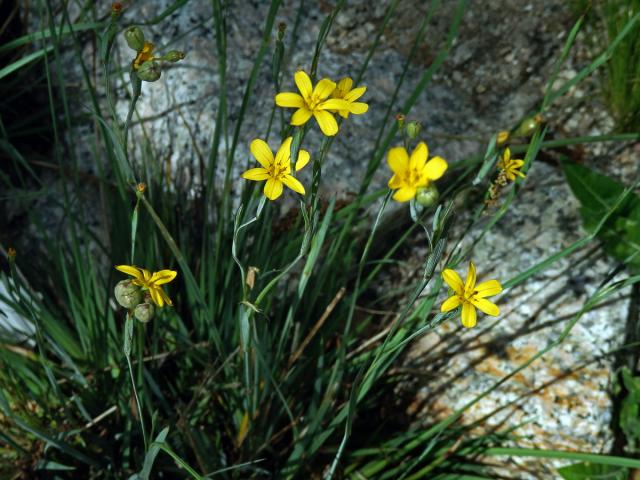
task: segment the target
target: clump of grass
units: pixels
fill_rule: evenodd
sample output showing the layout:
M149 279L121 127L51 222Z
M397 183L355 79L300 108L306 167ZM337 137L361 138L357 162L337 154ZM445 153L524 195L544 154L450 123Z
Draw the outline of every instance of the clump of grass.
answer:
M606 67L601 74L603 91L611 111L621 131L636 132L640 129L640 30L636 27L622 39L606 63ZM593 51L599 53L603 45L608 45L615 39L632 18L640 12L640 0L603 0L598 2L584 1L577 1L573 3L573 10L580 14L586 14L589 21L595 30L595 34L598 40L592 44Z
M445 478L449 475L490 475L484 459L506 455L543 456L640 467L640 461L595 455L519 449L505 445L518 439L509 431L476 436L459 421L465 411L566 338L584 313L640 278L632 276L619 283L606 279L559 336L542 351L451 415L430 426L391 421L380 410L403 379L389 372L416 338L461 314L466 327L475 325L475 308L496 313L474 291L464 290L453 269L469 259L469 251L450 232L456 208L472 211L468 229L483 221L478 243L514 202L541 148L552 148L539 121L527 119L526 145L506 145L522 129L492 137L485 152L471 159L437 159L427 153L416 122L403 123L451 49L467 3L458 0L450 28L433 63L425 68L411 91L403 83L412 58L407 58L396 89L384 107L387 112L401 111L398 122L388 115L367 155L358 194L350 204L338 205L335 196L324 202L318 195L325 160L341 122L355 121L365 110L359 85L399 2L392 2L363 63L337 91L308 94L307 83L332 89L319 75L323 46L343 2L339 2L322 22L315 50L308 55L308 78L295 73L300 95L293 92L293 72L280 71L287 64L284 29L273 26L282 2L271 0L261 41L239 110L231 112L226 92L228 4L213 0L212 19L216 38L219 108L209 151L202 155L200 191L195 196L181 183L169 181L149 150L132 144L136 106L146 81L162 81L162 59L182 60L180 52L153 59L152 48L132 37L131 65L114 66L114 41L125 29L126 9L101 16L96 9L84 9L74 26L64 5L60 16L53 15L53 2L42 2L43 30L30 33L15 45L35 43L46 83L53 134L53 169L64 193L53 201L62 213L54 231L46 227L46 213L27 208L29 218L43 240L37 262L6 248L3 302L32 324L35 332L26 338L5 327L0 333L0 455L7 475L147 479L157 472L168 478L217 476L225 478ZM382 326L370 312L355 313L384 268L415 229L425 229L429 243L419 279L401 301L396 320ZM267 131L252 133L259 140L276 131L280 138L267 144L253 141L250 148L260 165L247 165L246 182L231 177L234 163L246 161L236 154L241 130L258 88L259 69L271 51L273 92L278 93ZM19 174L1 177L12 201L29 201L17 193L44 184L45 174L32 168L31 158L13 147L17 135L0 128L1 139ZM595 239L610 216L629 195L627 190L616 196L587 236L501 283L505 289L519 284ZM92 118L73 115L74 99L61 66L63 51L74 51L83 75L82 93L92 108ZM91 135L83 138L100 157L90 189L74 155L72 133L90 123ZM402 233L390 242L380 234L385 212L393 200L402 201L410 219ZM310 154L311 184L302 186L294 176L304 165L305 138L323 134L321 146ZM539 114L598 66L596 61L556 91L551 78ZM283 185L296 192L297 210L283 221L278 202ZM125 119L114 115L113 89L126 87L131 106ZM371 188L373 175L386 157L391 167L389 188ZM96 66L82 53L86 39L73 29L78 25L98 44ZM431 2L411 51L415 52L441 2ZM443 286L442 272L455 291L445 306L436 304ZM276 112L276 105L301 109L305 121L290 123L288 113ZM158 24L187 2L177 1L147 23ZM123 278L115 266L137 281L120 283L117 306L111 292ZM100 224L95 227L95 213L81 206L100 200ZM571 33L558 67L575 38L580 22ZM593 137L579 142L621 140L628 137ZM159 273L151 278L133 264ZM556 140L555 145L576 143L576 139ZM10 66L17 72L25 62L18 60ZM47 188L33 193L50 199ZM87 73L100 71L97 84Z

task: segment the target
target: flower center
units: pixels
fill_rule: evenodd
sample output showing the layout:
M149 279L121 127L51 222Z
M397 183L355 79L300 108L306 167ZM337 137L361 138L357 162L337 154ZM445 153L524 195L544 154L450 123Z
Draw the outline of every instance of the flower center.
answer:
M287 173L288 168L286 166L282 166L279 162L274 162L270 167L269 171L269 175L273 178L275 179L279 179L285 176L288 172Z
M419 186L422 182L423 179L422 174L418 169L414 168L406 171L403 179L406 184L410 186Z
M307 105L310 110L315 110L319 104L323 101L317 94L313 93L307 98Z

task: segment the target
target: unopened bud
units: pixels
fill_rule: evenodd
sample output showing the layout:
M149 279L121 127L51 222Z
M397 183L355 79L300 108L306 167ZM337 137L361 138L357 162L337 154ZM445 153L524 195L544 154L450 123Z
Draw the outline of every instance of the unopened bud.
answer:
M137 52L139 52L143 50L145 43L145 39L144 34L140 28L136 26L132 26L127 29L124 33L125 39L129 47Z
M139 322L146 323L153 319L155 312L155 308L153 304L148 302L139 304L135 307L134 312L134 316Z
M414 139L418 136L421 129L421 124L416 121L412 121L406 124L406 131L407 135L410 139Z
M520 125L514 133L514 136L519 137L524 137L532 135L534 132L542 122L542 116L538 114L534 116L524 119Z
M286 23L282 22L278 24L277 35L277 39L280 41L282 41L284 37L286 29Z
M179 61L185 58L185 53L176 50L172 50L165 54L161 59L162 60L174 63Z
M146 61L139 67L136 73L141 80L149 82L153 82L158 80L161 75L161 71L159 66L156 62L152 61Z
M15 261L15 258L17 254L15 248L11 247L9 247L7 251L7 254L9 261Z
M497 145L500 146L504 144L508 141L510 135L510 131L504 130L499 132L498 131L496 142Z
M142 302L142 293L139 287L134 284L132 280L122 280L115 285L114 294L117 301L121 306L128 309L132 309Z
M421 187L417 189L416 198L417 202L424 207L429 207L434 205L438 202L439 196L439 192L435 184L430 184L425 187Z
M398 113L395 118L396 118L397 123L399 130L402 130L404 126L405 122L405 115Z
M117 17L121 12L122 8L122 4L119 2L113 2L112 5L111 10L112 16Z
M139 193L143 194L146 190L146 184L142 182L141 182L136 185L136 191Z

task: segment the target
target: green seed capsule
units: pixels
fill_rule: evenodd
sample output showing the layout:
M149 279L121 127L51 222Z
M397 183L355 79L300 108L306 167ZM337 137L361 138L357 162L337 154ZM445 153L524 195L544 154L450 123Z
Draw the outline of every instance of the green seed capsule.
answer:
M135 307L134 313L134 317L139 321L143 323L146 323L153 319L155 312L155 306L151 303L146 302L140 304Z
M185 54L183 52L174 50L170 51L164 55L161 59L162 60L174 63L179 61L185 58Z
M124 33L125 39L129 47L137 52L142 51L145 43L145 38L143 33L141 29L136 26L132 26L127 29Z
M161 71L159 66L156 62L152 61L146 61L140 66L136 73L141 80L149 82L153 82L158 80L161 75Z
M130 280L123 280L117 283L114 290L114 295L118 303L123 307L128 309L132 309L142 302L142 293L139 287Z
M416 121L412 121L407 123L406 127L406 131L407 135L410 139L414 139L418 136L421 129L421 124Z
M524 119L514 133L514 136L519 137L524 137L532 135L534 132L542 122L542 118L539 114L525 119Z
M439 196L439 192L437 188L434 184L430 184L429 186L423 187L418 188L416 195L416 202L425 207L429 207L434 205L438 202Z

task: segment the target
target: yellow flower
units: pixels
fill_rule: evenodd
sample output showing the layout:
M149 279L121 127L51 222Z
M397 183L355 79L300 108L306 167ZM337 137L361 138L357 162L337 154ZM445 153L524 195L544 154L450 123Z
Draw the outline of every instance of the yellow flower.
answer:
M415 197L418 188L425 187L432 181L439 179L444 173L448 166L446 161L442 158L437 156L428 161L428 147L424 142L420 142L413 151L410 157L404 147L396 147L389 150L388 157L388 164L394 174L388 183L389 188L398 190L393 194L393 199L400 202L404 202L410 200Z
M170 270L163 270L152 273L145 269L127 265L119 265L114 268L124 273L134 277L133 283L138 286L144 291L148 291L153 302L159 307L163 307L164 304L173 305L170 299L161 288L160 285L168 283L176 277L177 272Z
M260 181L266 180L264 188L264 194L268 199L273 200L277 199L283 192L283 184L298 193L304 195L305 191L304 187L295 177L291 175L291 166L290 161L292 137L287 137L278 150L274 158L273 154L267 143L260 139L255 139L251 142L250 149L253 155L262 167L250 169L244 172L241 177L249 180ZM295 170L299 171L309 162L310 156L309 152L301 149L298 156L295 166Z
M518 170L524 165L524 161L519 159L511 159L511 153L509 148L505 148L501 159L498 164L498 168L505 172L507 178L511 181L515 181L516 175L522 178L525 178L525 174Z
M476 285L476 270L474 264L470 262L466 280L464 285L459 275L454 270L446 269L442 272L442 276L445 282L450 286L454 294L441 304L441 312L448 312L462 305L462 314L461 312L462 325L467 328L473 328L476 324L476 308L489 315L498 316L500 312L498 306L486 299L486 297L497 295L502 291L502 285L496 280L489 280Z
M343 100L327 98L335 91L336 84L328 78L321 79L314 88L310 78L304 71L301 70L295 73L294 79L300 93L285 92L276 94L275 101L278 106L288 108L297 108L291 119L291 125L298 126L305 124L313 115L325 136L334 136L338 131L338 126L334 117L328 110L349 110L349 103Z
M332 98L345 100L348 104L347 109L336 110L339 115L344 118L348 118L349 113L356 114L362 114L368 111L368 104L361 102L356 102L366 91L366 87L362 87L352 88L353 84L353 79L346 77L339 81L335 89L332 94Z
M133 65L134 70L138 70L141 65L147 61L154 60L153 52L154 46L152 43L144 41L143 49L139 52L134 60Z

